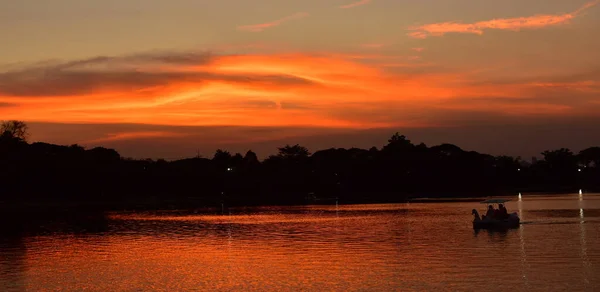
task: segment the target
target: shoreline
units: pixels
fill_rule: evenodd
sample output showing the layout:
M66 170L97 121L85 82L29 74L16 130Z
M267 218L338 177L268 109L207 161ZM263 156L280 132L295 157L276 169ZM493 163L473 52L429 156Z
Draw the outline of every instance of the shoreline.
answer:
M213 209L218 210L222 208L239 208L272 207L323 205L336 205L336 200L305 201L304 203L294 202L285 203L281 202L246 202L236 201L224 202L223 206L217 201L206 198L186 198L170 199L149 198L145 199L110 200L102 201L51 200L21 201L17 200L11 201L0 201L0 212L5 214L16 213L45 212L51 211L59 212L99 212L180 210ZM471 196L443 197L432 196L412 197L407 197L397 200L357 200L347 201L342 198L338 200L338 205L387 204L418 203L472 202L479 202L485 199L494 198L513 198L517 201L517 195L501 195L491 196L487 195ZM578 195L574 192L532 192L521 194L525 197ZM586 194L600 194L591 192Z

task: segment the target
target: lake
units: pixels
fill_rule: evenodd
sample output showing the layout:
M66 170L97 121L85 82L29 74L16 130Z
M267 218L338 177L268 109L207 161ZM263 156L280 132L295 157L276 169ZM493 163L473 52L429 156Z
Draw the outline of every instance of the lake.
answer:
M239 208L226 211L224 216L220 211L202 211L125 212L108 214L106 218L85 228L72 229L68 226L51 223L40 232L4 237L0 240L0 291L435 291L600 291L600 195L593 194L550 196L536 196L524 194L520 200L515 196L507 205L509 212L518 211L523 223L520 228L504 232L473 231L471 209L476 208L483 214L486 206L475 202L413 203L399 204Z

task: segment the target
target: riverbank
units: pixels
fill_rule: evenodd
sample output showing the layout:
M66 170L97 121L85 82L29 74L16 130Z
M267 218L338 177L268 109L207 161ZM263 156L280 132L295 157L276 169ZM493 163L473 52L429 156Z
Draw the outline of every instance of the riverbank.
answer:
M346 198L342 197L329 197L325 200L320 199L299 201L288 201L282 200L274 202L245 200L241 200L237 198L230 198L218 200L211 198L197 197L175 198L162 198L158 197L99 200L91 201L87 200L61 199L48 199L0 201L0 214L5 214L59 213L87 213L121 211L144 211L202 209L219 211L224 208L239 207L280 206L307 205L355 204L407 203L473 202L478 202L488 198L517 198L518 193L490 193L470 194L463 196L455 196L427 195L419 196L399 196L394 200L380 200L363 197ZM570 192L522 192L521 195L526 197L537 196L558 196L572 194L578 194L578 190Z

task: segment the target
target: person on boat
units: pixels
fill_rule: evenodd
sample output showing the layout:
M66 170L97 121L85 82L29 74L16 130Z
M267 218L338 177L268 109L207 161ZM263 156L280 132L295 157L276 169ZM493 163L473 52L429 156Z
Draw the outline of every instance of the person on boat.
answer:
M494 218L494 215L495 211L492 205L488 205L488 209L486 213L484 218L482 219L487 219L489 220Z
M509 216L507 210L504 206L503 204L499 204L499 210L498 208L499 214L499 219L507 219Z
M498 220L500 216L500 211L498 209L494 209L493 215L492 218L496 220Z

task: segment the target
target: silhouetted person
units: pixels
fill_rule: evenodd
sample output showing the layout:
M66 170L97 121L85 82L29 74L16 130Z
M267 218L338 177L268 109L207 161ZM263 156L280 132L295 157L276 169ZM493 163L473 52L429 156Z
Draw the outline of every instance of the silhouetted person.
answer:
M494 209L492 205L490 205L489 204L488 209L485 215L485 218L489 219L493 219L494 217L495 210Z
M499 204L499 208L498 211L499 215L499 219L506 219L508 218L508 214L507 210L504 206L503 204Z

